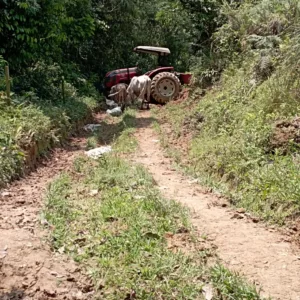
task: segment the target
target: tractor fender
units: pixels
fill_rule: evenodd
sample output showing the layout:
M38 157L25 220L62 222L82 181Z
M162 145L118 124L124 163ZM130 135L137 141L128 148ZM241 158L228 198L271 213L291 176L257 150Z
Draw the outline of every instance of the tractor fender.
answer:
M179 79L181 83L182 84L186 84L186 85L190 84L192 76L192 74L188 73L178 73L176 74Z
M151 79L159 73L164 72L173 72L174 70L174 68L172 67L160 67L162 68L158 68L154 70L149 71L144 75L148 75Z

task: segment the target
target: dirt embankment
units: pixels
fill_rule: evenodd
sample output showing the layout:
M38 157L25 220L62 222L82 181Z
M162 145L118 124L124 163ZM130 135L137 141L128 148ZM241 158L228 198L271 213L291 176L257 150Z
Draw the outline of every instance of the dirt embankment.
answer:
M291 121L283 120L276 122L270 141L270 149L271 151L275 151L275 149L280 149L285 155L289 150L293 151L293 148L298 149L299 149L300 145L300 118L298 117Z

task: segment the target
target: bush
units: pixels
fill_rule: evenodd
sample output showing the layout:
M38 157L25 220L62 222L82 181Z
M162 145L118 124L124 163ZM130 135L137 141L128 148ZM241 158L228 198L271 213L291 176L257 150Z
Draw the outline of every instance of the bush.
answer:
M209 178L213 184L223 188L235 205L244 207L272 222L284 223L287 219L299 215L300 209L298 182L299 178L299 129L298 122L300 111L300 74L299 63L300 46L298 36L300 27L298 18L300 10L298 1L263 0L258 2L250 1L235 7L223 5L223 12L227 18L227 23L220 28L215 35L217 51L212 57L213 65L220 57L227 58L222 67L226 66L218 82L198 104L194 104L191 115L201 115L202 119L201 126L197 126L189 153L191 169L200 178ZM182 133L183 117L173 130ZM206 72L199 68L199 78ZM210 72L210 78L216 78L215 74Z
M264 67L258 69L265 70L264 66L267 67L267 75L263 74L263 78L269 76L271 72L268 71L272 60L276 60L279 54L278 48L283 42L282 35L288 33L292 36L297 36L297 31L295 27L300 10L298 1L278 0L265 0L261 1L245 1L241 4L234 1L230 4L228 2L224 2L220 10L220 18L223 25L217 29L213 35L211 47L209 50L193 58L193 70L196 78L195 83L203 88L219 80L221 72L228 67L230 63L240 64L248 54L249 52L253 52L261 56L260 66Z
M34 66L25 70L24 74L14 78L13 83L13 87L15 92L28 92L30 91L35 93L39 99L46 100L58 101L62 98L61 85L61 81L63 74L62 69L56 64L49 65L43 61L39 61Z
M0 102L0 108L1 112L0 119L0 186L7 182L15 176L20 174L24 165L26 150L37 143L39 147L37 155L42 155L45 150L54 144L60 142L69 135L70 131L74 125L84 121L87 117L91 116L92 111L97 106L97 102L92 98L85 97L73 99L69 98L64 102L60 101L54 105L49 101L42 102L35 96L31 94L29 95L38 103L34 104L24 104L24 98L20 99L15 96L14 103L23 102L23 104L14 104L8 107L4 102Z

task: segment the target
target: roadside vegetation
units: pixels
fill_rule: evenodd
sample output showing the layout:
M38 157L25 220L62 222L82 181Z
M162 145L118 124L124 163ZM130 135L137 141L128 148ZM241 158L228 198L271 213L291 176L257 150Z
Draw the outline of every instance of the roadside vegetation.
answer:
M0 187L14 178L21 175L24 171L24 167L27 167L40 156L46 154L48 150L56 145L60 144L73 132L85 122L92 117L92 111L99 105L96 99L99 97L96 92L87 96L83 95L71 84L66 83L64 100L62 97L60 85L52 82L58 78L57 74L60 70L59 67L54 68L41 65L40 69L31 70L30 75L37 77L48 95L37 95L43 88L30 86L31 91L25 92L20 95L11 95L11 104L7 103L4 93L1 93L0 104ZM44 78L39 77L41 72ZM22 79L22 84L26 84Z
M172 54L166 63L171 64L179 71L187 71L191 62L190 55L196 54L194 49L190 49L190 43L207 39L210 33L209 28L215 27L215 19L218 5L214 0L205 0L195 5L194 1L164 0L147 1L125 0L107 0L103 1L87 0L65 0L61 1L45 0L24 0L20 1L1 1L0 6L0 175L0 186L19 176L30 162L67 136L74 127L86 120L101 99L102 83L103 77L108 71L120 68L138 66L141 71L145 72L156 66L156 58L148 55L138 55L131 50L138 45L165 46L171 49ZM11 93L7 96L7 84L4 78L4 66L9 66ZM198 23L193 26L192 22Z
M195 232L190 223L188 210L177 202L163 199L151 176L147 172L143 166L131 164L124 159L124 153L129 157L138 153L134 132L135 115L133 111L128 111L117 125L114 134L115 138L112 143L113 152L102 157L95 161L80 155L74 162L74 167L71 172L62 174L49 185L44 216L53 228L50 237L53 247L57 251L67 253L84 266L94 282L96 289L95 298L117 299L204 299L213 291L214 299L261 299L256 288L244 282L238 274L234 274L218 264L213 248L200 236L205 234ZM101 137L106 130L101 126L97 135ZM107 123L113 124L107 117Z
M166 147L171 142L178 145L171 152L200 180L221 190L229 197L234 205L248 209L266 220L282 224L299 216L300 210L299 128L299 46L300 10L299 1L263 0L265 1L247 1L239 5L224 4L220 12L225 21L224 25L217 29L212 38L213 44L210 69L206 63L196 67L194 88L190 92L189 100L180 104L171 103L160 113L160 121L171 124L173 134L169 134L161 127ZM189 145L183 150L177 143L185 136L193 136L188 141Z

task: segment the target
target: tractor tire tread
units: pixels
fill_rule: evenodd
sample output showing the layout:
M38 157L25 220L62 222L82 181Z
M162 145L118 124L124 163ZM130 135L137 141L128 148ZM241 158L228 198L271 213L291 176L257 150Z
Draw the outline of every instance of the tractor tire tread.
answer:
M151 95L155 101L156 101L161 104L164 104L168 102L169 100L169 98L161 95L160 94L157 88L157 85L162 78L168 78L172 80L175 84L175 91L172 97L172 99L176 99L178 96L180 92L181 84L178 78L174 73L166 72L161 72L154 76L151 83Z

